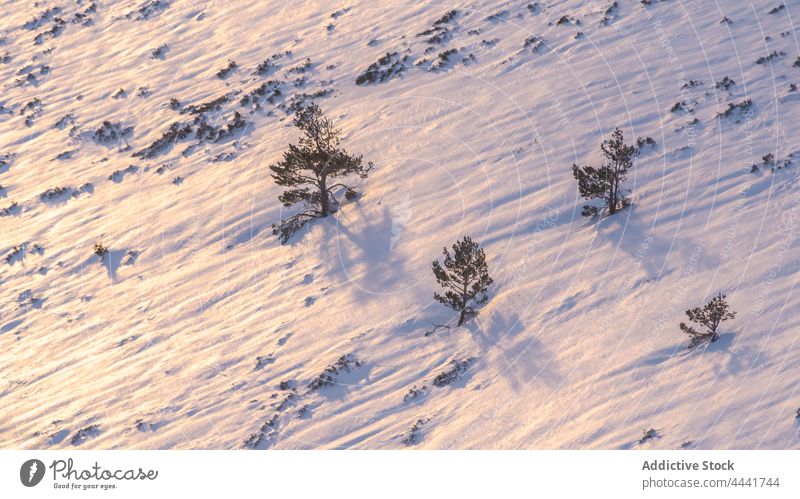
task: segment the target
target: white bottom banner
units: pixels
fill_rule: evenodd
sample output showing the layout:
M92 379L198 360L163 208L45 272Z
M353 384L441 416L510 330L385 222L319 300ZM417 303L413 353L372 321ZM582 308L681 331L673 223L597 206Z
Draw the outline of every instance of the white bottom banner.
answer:
M791 451L374 451L75 451L0 451L0 498L77 497L139 498L144 497L222 497L234 494L259 494L254 497L303 497L338 498L415 497L575 497L579 495L622 498L633 497L750 497L767 498L800 497L800 453Z

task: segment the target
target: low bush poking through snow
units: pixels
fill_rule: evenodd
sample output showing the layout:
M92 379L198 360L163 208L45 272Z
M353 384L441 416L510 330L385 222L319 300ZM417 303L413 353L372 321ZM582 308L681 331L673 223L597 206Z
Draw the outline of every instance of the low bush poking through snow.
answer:
M102 259L107 255L109 250L107 248L102 242L96 242L93 247L93 253Z
M261 427L259 431L250 435L244 442L243 447L249 449L263 449L269 446L271 442L275 440L278 435L277 431L278 423L278 414L274 414L271 419L267 420Z
M656 429L652 428L643 432L643 436L638 440L638 444L641 445L658 438L660 438L660 435Z
M4 217L8 216L17 215L21 213L21 208L17 202L12 201L10 205L1 209L0 210L0 217Z
M432 384L437 387L442 387L450 385L463 376L469 368L475 361L474 357L463 360L452 360L450 369L442 372L433 379Z
M335 384L337 375L343 372L347 373L361 366L361 362L352 354L344 354L336 362L326 367L321 374L314 379L308 386L310 390L317 390L321 388Z
M104 121L101 126L94 131L93 136L94 141L101 144L105 144L112 143L131 136L133 132L133 127L125 127L119 122L113 123L109 121Z
M420 418L413 424L403 439L402 443L407 446L412 446L418 444L422 436L422 432L424 425L430 420L427 418Z
M221 79L225 79L238 67L236 61L229 61L227 66L219 70L216 74L217 77Z
M100 433L99 425L93 424L86 427L79 429L73 436L70 443L74 446L79 446L89 439L98 436Z
M40 194L40 199L45 202L55 202L62 201L70 196L77 197L78 193L71 187L53 187L55 188L50 188Z
M409 403L416 400L421 397L424 397L427 393L428 387L424 385L420 388L416 385L412 386L404 397L403 400L404 403Z
M649 137L638 137L636 141L636 151L638 155L643 149L647 148L656 149L657 145L655 140L648 136Z
M728 90L737 83L733 80L727 76L726 76L721 80L717 82L716 81L715 88L718 89L724 90Z
M746 99L738 103L729 103L728 108L724 111L719 113L717 117L720 118L729 118L735 116L741 116L739 115L750 113L752 109L752 103L751 99Z
M416 35L418 37L427 37L425 41L427 44L432 45L442 44L448 41L452 38L454 29L450 27L458 16L458 10L450 10L438 19L434 21L432 27L421 32Z
M152 159L168 149L172 145L181 140L187 139L193 131L192 125L185 123L173 122L167 131L163 133L161 137L156 140L149 146L139 151L132 154L132 157L136 157L146 159Z
M162 60L165 59L165 56L169 49L168 44L163 44L152 50L150 55L151 59L158 59Z
M387 53L379 59L376 63L372 63L365 71L356 78L355 83L359 85L374 83L382 83L402 74L405 70L409 59L408 55L401 58L397 52Z

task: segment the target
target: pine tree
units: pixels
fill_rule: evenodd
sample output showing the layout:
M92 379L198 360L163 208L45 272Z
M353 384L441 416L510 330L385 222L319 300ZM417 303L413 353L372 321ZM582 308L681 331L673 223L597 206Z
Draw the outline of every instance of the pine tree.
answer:
M297 145L290 144L281 161L269 167L276 184L290 188L278 197L286 208L302 202L306 210L283 221L278 225L273 227L273 233L280 235L282 243L286 242L291 236L311 220L326 217L337 210L340 202L333 193L338 189L344 189L346 199L355 199L356 193L350 186L335 180L355 175L365 179L374 165L370 162L364 163L362 155L351 155L340 146L340 138L341 130L335 127L333 121L326 117L316 103L297 111L293 124L303 133Z
M629 169L638 152L635 146L629 146L625 145L622 131L617 127L612 134L611 139L601 144L601 148L604 158L603 166L596 168L588 166L579 167L576 163L572 165L573 176L577 181L580 194L586 199L604 199L604 207L612 215L625 206L627 202L622 187ZM585 205L582 210L582 216L593 216L601 212L597 206Z
M451 255L447 248L443 248L444 266L437 260L433 262L433 272L437 281L444 289L444 294L434 293L434 299L460 313L459 317L458 326L462 325L466 319L468 313L474 313L473 305L479 305L484 303L488 300L487 289L493 283L493 279L489 277L484 251L468 235L461 240L452 245L453 255Z
M710 342L718 340L717 329L721 322L735 318L737 312L731 311L726 299L726 295L720 293L715 297L702 308L699 307L685 311L690 321L705 327L707 332L699 332L693 327L681 322L679 326L681 330L691 338L690 346L694 346L706 339Z

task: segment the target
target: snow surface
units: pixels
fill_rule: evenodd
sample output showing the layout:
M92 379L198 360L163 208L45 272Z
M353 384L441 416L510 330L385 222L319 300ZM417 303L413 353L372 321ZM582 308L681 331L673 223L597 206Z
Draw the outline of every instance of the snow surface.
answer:
M100 1L86 23L72 16L89 8L90 1L1 1L0 6L0 106L0 154L15 155L0 171L0 210L18 202L0 222L0 283L0 447L7 448L681 448L800 448L798 375L800 318L797 165L800 143L794 130L800 111L800 70L792 64L800 53L793 17L800 15L800 1L756 1L621 1L602 23L609 2L476 0L460 3L353 0L346 3L170 0ZM364 196L280 246L270 227L286 214L267 168L297 136L289 107L294 95L332 89L333 93L313 99L344 130L343 145L377 165L368 179L357 183ZM429 330L454 316L431 298L436 286L430 267L443 248L467 233L483 244L494 281L488 304L463 328ZM628 141L649 136L658 144L643 149L629 178L634 205L601 222L584 219L570 166L600 162L599 144L618 125ZM189 137L149 160L130 156L158 139L172 123L192 120L166 104L197 105L230 92L241 92L206 118L222 126L238 111L249 124L223 141L200 143ZM739 315L723 325L721 339L705 349L690 350L678 326L686 311L722 291ZM409 56L404 74L382 83L356 86L354 79L388 51ZM253 112L238 100L267 80L279 80L282 95ZM458 10L443 44L419 35L450 9ZM91 135L106 120L134 130L108 145L95 142ZM345 354L349 364L333 375L334 384L313 390L308 385ZM453 384L435 387L435 376L473 358ZM63 10L31 30L23 25L55 5ZM39 194L55 186L78 190L44 201ZM275 53L275 71L259 76L254 69ZM750 98L751 112L717 115ZM53 27L57 16L66 21L60 34L35 38ZM439 54L452 47L459 52L437 70ZM91 249L100 240L110 251L103 261ZM238 65L225 79L215 76L231 60ZM736 81L727 91L714 85L726 76ZM771 152L776 163L750 170ZM168 47L160 57L150 55L162 43ZM649 428L657 437L637 443Z

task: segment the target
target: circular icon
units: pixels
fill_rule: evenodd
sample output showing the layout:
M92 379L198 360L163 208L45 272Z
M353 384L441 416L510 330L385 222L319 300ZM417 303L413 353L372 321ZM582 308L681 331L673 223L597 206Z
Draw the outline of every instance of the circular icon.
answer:
M23 485L27 487L34 487L40 483L44 476L45 470L45 466L43 462L37 459L30 459L23 463L20 469L20 479Z

